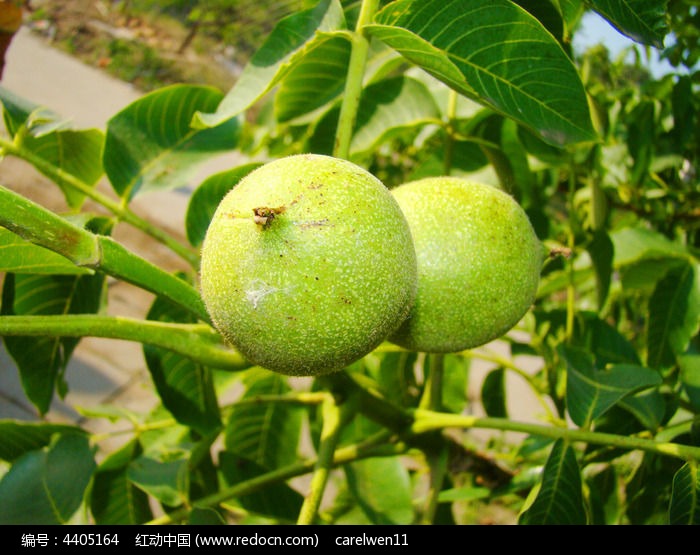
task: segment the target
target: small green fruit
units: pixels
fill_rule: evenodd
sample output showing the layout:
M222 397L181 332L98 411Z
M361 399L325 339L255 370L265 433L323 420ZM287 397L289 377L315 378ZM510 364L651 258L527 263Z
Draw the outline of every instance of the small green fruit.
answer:
M481 345L499 337L514 326L527 312L535 298L543 259L543 247L534 232L526 214L513 198L495 187L450 177L436 177L423 179L399 186L392 191L409 222L418 260L418 290L415 303L407 319L391 338L392 342L411 350L429 352L455 352Z
M370 173L348 161L320 155L295 155L270 162L250 173L222 200L210 224L203 245L201 267L201 294L214 324L221 334L252 363L283 374L299 376L319 375L337 371L369 353L390 335L407 316L416 294L417 266L411 236L405 217L388 189Z

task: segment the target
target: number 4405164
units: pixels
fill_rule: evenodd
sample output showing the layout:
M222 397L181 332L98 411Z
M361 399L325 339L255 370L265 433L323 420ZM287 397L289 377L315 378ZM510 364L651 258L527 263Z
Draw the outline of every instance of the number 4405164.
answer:
M117 534L82 533L84 534L66 534L63 540L63 545L98 546L118 545L119 541Z

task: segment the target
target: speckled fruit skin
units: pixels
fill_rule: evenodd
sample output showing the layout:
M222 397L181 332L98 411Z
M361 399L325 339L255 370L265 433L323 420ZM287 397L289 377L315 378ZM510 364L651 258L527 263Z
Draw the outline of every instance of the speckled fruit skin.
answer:
M456 352L482 345L501 336L515 325L529 309L536 295L543 258L543 247L534 232L527 215L512 197L497 188L453 177L432 177L404 184L392 191L409 222L418 260L418 291L415 303L407 319L389 340L409 350L440 353Z
M370 353L403 322L414 300L417 287L417 264L408 223L394 198L382 182L356 164L322 155L294 155L267 163L241 180L219 204L203 242L201 268L201 294L214 324L227 341L253 363L279 373L294 376L320 375L337 371Z

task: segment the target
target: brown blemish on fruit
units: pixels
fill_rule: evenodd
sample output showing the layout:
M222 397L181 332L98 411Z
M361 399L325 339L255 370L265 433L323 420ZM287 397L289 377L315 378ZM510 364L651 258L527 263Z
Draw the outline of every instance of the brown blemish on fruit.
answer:
M262 226L263 229L267 229L275 218L279 215L284 213L286 209L284 206L274 208L268 207L258 207L253 209L255 223Z

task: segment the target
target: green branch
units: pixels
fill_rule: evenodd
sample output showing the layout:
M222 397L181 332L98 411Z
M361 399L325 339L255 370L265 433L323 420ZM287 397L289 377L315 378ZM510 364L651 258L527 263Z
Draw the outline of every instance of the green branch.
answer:
M138 229L163 244L189 263L193 268L197 268L199 264L199 256L195 251L186 245L181 244L165 231L140 217L126 207L104 195L86 183L67 172L27 150L4 138L0 137L0 150L7 155L12 155L26 161L57 183L80 192L101 205L111 212L122 221Z
M110 237L97 235L77 226L19 194L0 185L0 225L15 233L26 240L64 256L78 266L98 270L167 298L186 309L198 318L208 322L209 317L198 291L186 282L131 252Z
M378 8L379 0L363 0L355 31L351 36L351 52L344 94L341 106L335 140L334 155L339 158L348 159L357 113L362 91L364 73L369 47L369 41L364 32L364 27L371 22Z
M133 341L156 346L172 351L211 368L233 371L241 370L251 366L239 353L222 344L220 336L206 324L180 324L146 320L89 314L72 314L68 315L27 316L0 316L0 336L98 337Z

